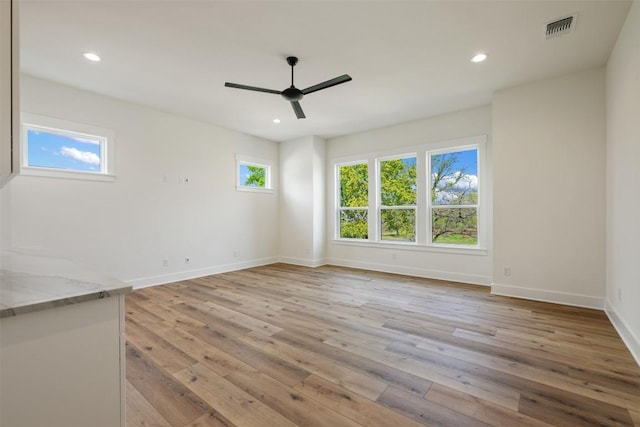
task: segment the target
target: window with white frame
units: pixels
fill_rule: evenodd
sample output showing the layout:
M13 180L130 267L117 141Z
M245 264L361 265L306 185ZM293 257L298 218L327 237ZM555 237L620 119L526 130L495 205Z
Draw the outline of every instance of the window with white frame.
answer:
M269 161L241 156L236 156L237 176L236 188L239 190L248 191L272 191L271 165Z
M478 245L478 147L460 149L453 149L429 154L430 222L430 241L434 244L469 245Z
M23 148L21 173L32 175L71 178L103 180L113 179L113 156L114 132L110 130L93 126L48 117L29 114L23 114L22 133Z
M346 159L334 162L336 173L336 240L364 244L405 244L417 249L424 247L441 250L483 249L486 217L481 208L480 191L486 136L479 136L409 148L412 153L373 153L354 161Z
M415 242L416 238L417 185L416 155L397 158L383 159L378 161L379 191L379 201L380 239L384 241Z
M338 220L338 236L343 239L367 239L369 235L368 224L369 206L369 190L368 163L353 163L351 164L343 164L337 166L337 171L339 187L338 202L339 207L337 212Z

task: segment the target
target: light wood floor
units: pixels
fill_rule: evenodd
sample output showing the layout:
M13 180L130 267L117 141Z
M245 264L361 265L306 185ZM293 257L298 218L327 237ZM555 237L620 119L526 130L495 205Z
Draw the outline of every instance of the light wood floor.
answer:
M126 298L128 425L185 427L236 426L274 427L287 426L465 426L469 425L540 426L640 426L640 370L603 312L494 296L485 288L328 266L314 269L277 264L135 291Z

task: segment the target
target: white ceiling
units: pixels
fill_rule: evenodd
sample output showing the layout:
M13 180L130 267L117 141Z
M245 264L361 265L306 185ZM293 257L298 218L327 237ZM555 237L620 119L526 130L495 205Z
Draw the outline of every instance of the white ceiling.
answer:
M328 137L366 130L489 103L495 90L529 81L605 65L630 6L630 1L482 1L287 1L96 1L20 0L22 70L28 74L205 121L279 142L309 135ZM354 80L307 96L300 102L308 118L297 121L289 103L277 95L225 88L224 81L281 90L290 85L290 70L284 58L298 55L295 83L301 89L346 73ZM545 42L544 31L547 22L578 12L576 31L568 35ZM96 51L104 60L93 64L80 56L83 51ZM480 50L489 53L488 61L475 65L468 60ZM271 123L275 117L282 119L280 124Z

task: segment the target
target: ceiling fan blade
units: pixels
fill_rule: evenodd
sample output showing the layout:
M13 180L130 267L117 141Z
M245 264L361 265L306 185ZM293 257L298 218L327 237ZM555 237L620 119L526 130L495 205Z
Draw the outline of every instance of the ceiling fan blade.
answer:
M302 90L302 93L305 95L313 92L331 87L340 84L353 80L349 75L345 74L345 75L340 76L324 82L315 85Z
M297 101L292 101L290 102L292 106L297 118L300 119L306 118L305 114L304 113L299 102Z
M281 91L257 87L238 84L226 82L224 87L228 87L240 89L255 91L269 93L280 95Z

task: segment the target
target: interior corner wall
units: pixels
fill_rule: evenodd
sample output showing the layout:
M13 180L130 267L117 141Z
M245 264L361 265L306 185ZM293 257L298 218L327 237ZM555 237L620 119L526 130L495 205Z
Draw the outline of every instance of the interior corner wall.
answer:
M340 158L350 158L354 161L360 155L366 156L370 154L446 141L470 136L487 135L487 154L491 153L491 105L484 106L423 119L360 133L333 138L327 141L327 169L326 173L327 227L334 227L336 214L332 201L335 197L333 182L335 172L332 163ZM331 229L327 229L327 263L343 266L410 275L414 276L486 285L491 285L492 263L492 250L491 233L488 233L487 251L478 254L442 252L390 244L351 244L334 240L335 232ZM487 155L487 160L485 182L486 188L491 188L491 156ZM487 197L487 203L491 204L490 190L485 193Z
M22 110L26 112L112 129L115 133L115 183L18 175L5 186L10 189L11 242L14 247L38 247L55 254L75 260L95 269L137 286L162 283L278 261L278 194L236 191L235 154L264 158L278 165L278 144L273 142L160 111L24 75L21 82ZM277 183L277 167L274 178Z
M309 136L290 141L281 142L279 147L280 169L280 209L279 213L280 245L280 255L283 262L300 265L311 266L316 266L324 263L325 219L324 183L325 157L325 140L315 136Z
M498 294L603 309L605 290L605 144L606 138L605 115L605 70L600 68L556 78L548 79L498 91L493 99L494 225L494 259L492 291Z
M640 192L638 188L640 180L640 3L636 0L632 5L607 66L607 273L606 310L610 318L636 359L640 363L640 275Z
M313 243L312 256L316 265L325 264L326 252L326 205L325 192L326 177L325 173L326 169L326 140L313 135L313 141L312 145L313 153L313 197L314 201L313 208Z

